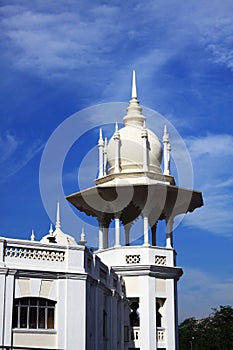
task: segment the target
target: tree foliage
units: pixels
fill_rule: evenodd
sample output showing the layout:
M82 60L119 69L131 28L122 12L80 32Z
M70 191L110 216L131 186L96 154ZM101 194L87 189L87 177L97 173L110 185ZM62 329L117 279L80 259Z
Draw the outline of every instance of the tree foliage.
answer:
M233 308L230 306L220 306L219 309L214 308L211 313L209 317L199 320L192 318L187 319L182 322L179 326L179 349L182 350L226 350L233 350Z

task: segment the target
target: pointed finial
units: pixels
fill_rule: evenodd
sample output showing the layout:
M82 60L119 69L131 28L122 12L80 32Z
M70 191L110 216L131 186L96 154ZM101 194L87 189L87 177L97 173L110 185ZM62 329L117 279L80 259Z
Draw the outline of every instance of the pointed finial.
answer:
M35 240L35 236L34 231L32 228L31 238L30 236L32 242L33 241Z
M53 236L53 226L51 222L49 232L50 236Z
M118 131L118 122L116 121L115 127L115 131Z
M136 74L135 70L133 70L132 81L132 99L137 99L137 95L136 80Z
M79 242L79 244L85 246L85 245L87 242L85 239L85 234L83 226L82 228L81 237L79 238L81 238Z
M169 135L167 131L167 127L165 124L164 128L163 143L166 142L168 143L169 141Z
M104 142L104 146L107 147L107 137L105 137Z
M116 120L115 128L114 139L119 139L120 137L120 133L118 128L118 124Z
M55 224L56 229L60 229L61 228L60 217L60 204L61 203L57 202L57 206L56 219L56 226Z
M98 145L99 147L103 147L104 145L103 137L102 132L102 128L100 128L99 132L99 136Z
M132 94L130 102L129 100L129 105L126 111L127 111L127 113L125 117L123 118L124 124L125 126L129 125L138 126L142 127L144 122L145 118L142 114L142 109L137 98L136 78L136 74L134 69L133 71L132 82Z

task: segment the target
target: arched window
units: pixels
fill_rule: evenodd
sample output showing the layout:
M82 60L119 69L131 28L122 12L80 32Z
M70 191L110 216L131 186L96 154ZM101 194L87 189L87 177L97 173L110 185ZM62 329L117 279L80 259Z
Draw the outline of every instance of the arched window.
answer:
M12 322L13 328L41 329L54 329L55 304L54 301L42 298L30 297L26 297L24 298L14 299L13 312L13 318Z

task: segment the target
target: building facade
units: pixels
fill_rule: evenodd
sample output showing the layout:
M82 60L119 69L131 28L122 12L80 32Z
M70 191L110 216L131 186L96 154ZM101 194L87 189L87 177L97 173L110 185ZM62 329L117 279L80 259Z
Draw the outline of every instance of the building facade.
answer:
M157 136L148 128L137 97L135 72L133 73L132 96L123 121L125 126L119 130L117 122L113 135L108 142L103 139L102 130L98 141L99 159L99 171L94 187L68 196L67 200L79 210L97 219L99 225L98 234L99 245L97 250L93 252L85 246L84 232L79 243L61 230L59 203L58 205L55 231L51 230L40 242L35 242L33 234L30 241L0 239L0 296L3 302L0 306L0 345L10 347L54 349L119 350L133 349L148 350L178 350L177 321L177 283L182 273L182 269L176 265L176 253L173 247L173 223L176 215L190 212L203 205L201 192L177 187L174 178L170 173L170 144L167 129L164 127L163 149ZM136 220L141 220L143 241L136 245L130 237ZM159 221L164 221L164 233L165 247L158 246L156 240L156 228ZM109 228L113 223L115 232L114 245L109 244ZM164 170L160 169L162 158L164 159ZM125 240L121 241L122 232Z

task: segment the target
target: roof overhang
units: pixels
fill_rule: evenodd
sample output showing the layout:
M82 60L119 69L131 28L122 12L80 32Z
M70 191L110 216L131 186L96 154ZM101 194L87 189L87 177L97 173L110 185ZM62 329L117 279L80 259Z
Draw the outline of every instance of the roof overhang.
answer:
M112 186L96 186L70 195L66 197L68 201L76 207L79 211L84 212L89 216L95 217L106 225L118 214L123 224L127 224L135 220L139 215L147 215L151 226L159 220L193 211L197 208L203 206L203 201L201 192L165 184L158 183L156 184Z

